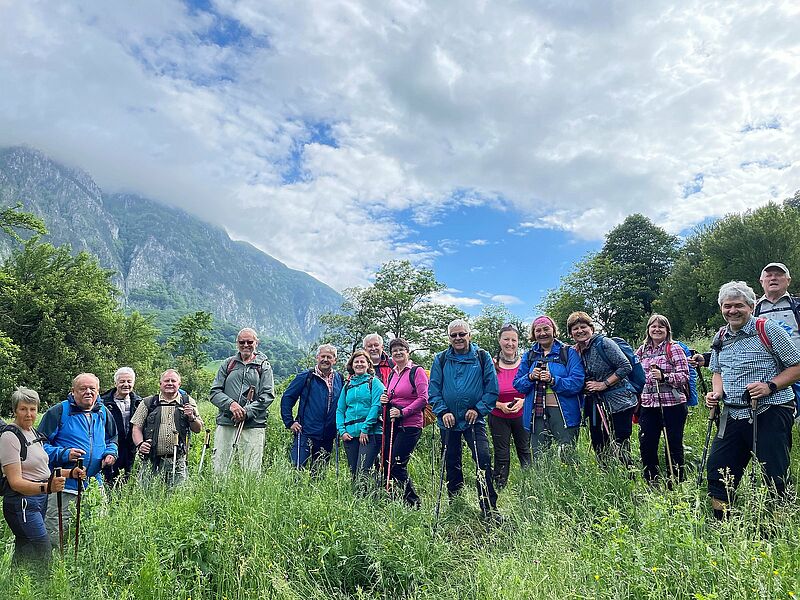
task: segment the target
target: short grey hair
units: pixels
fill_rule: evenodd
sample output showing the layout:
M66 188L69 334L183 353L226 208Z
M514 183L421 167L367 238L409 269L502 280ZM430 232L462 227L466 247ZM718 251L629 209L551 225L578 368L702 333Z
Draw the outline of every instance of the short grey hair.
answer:
M113 376L113 380L115 384L118 382L120 377L124 375L129 375L135 380L136 376L135 371L130 367L124 366L116 370Z
M240 330L237 334L237 341L243 333L250 333L253 337L256 342L260 341L259 340L258 336L255 330L249 327L245 327Z
M373 338L377 338L381 343L382 345L384 342L383 337L379 334L376 332L368 334L363 338L362 342L362 346L365 347L368 341Z
M181 375L177 370L173 368L169 368L162 373L159 378L159 382L169 373L174 373L177 377L179 381L183 381Z
M471 333L471 329L469 324L466 320L462 319L455 319L448 324L447 330L448 334L455 328L463 328L467 333Z
M753 289L744 281L731 281L720 286L718 297L718 303L720 306L726 301L739 298L743 299L750 307L754 307L756 302L756 295Z
M100 382L99 377L93 373L85 372L79 374L73 378L71 387L74 391L78 381L82 378L86 377L90 377L94 379L97 385L98 392L100 387Z
M336 347L332 344L327 343L319 346L315 355L318 356L324 351L330 351L336 358L338 355L338 351Z
M38 408L40 401L40 397L36 391L25 387L17 387L11 395L12 412L15 412L20 403L25 404L34 405Z

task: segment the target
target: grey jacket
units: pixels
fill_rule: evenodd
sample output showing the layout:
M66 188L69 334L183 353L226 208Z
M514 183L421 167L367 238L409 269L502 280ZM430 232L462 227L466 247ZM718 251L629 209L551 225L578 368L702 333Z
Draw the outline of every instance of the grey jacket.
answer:
M591 340L587 349L582 352L582 358L584 365L586 381L603 381L614 373L622 380L605 391L600 393L601 398L609 403L612 414L636 406L637 397L625 379L630 373L632 368L627 358L615 341L608 337L595 334ZM603 342L605 352L611 364L606 363L596 346Z
M245 408L246 414L244 428L265 428L268 407L274 400L274 384L272 368L265 354L257 351L252 361L246 364L242 362L240 354L228 358L221 364L210 391L210 401L220 410L215 423L221 426L235 426L229 408L234 400ZM247 391L251 385L256 387L252 403L246 404Z

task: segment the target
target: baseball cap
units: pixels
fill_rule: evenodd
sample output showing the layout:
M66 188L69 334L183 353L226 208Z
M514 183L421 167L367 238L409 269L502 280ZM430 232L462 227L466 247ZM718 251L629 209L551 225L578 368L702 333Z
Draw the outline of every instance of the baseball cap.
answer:
M785 273L787 277L790 277L790 273L788 268L783 263L777 262L773 262L766 265L762 270L762 276L768 269L773 268L777 268L781 270Z

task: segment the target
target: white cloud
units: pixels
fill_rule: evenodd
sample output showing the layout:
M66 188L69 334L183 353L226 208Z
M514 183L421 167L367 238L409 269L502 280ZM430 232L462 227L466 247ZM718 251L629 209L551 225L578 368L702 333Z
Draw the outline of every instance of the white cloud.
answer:
M523 304L523 300L517 297L512 295L500 294L496 294L491 297L492 302L508 305Z
M217 15L191 10L176 0L108 1L101 4L85 1L65 3L7 2L0 7L0 144L26 143L90 172L104 188L131 190L165 200L214 221L295 268L305 269L338 288L362 282L383 260L408 257L424 263L455 249L454 241L435 249L418 241L410 227L445 222L452 207L481 205L520 212L525 220L508 233L522 235L534 228L562 229L584 238L597 238L633 211L643 212L674 233L705 219L792 195L800 173L800 97L796 2L576 3L463 2L433 3L390 0L380 3L351 0L273 2L262 0L217 0ZM246 37L227 41L215 34L223 19L233 19ZM690 195L687 186L700 180L703 186Z
M448 305L453 305L461 307L474 307L482 305L483 303L480 299L464 296L458 296L445 290L444 292L436 294L431 297L431 302L435 304ZM458 290L453 290L453 292L458 292Z
M472 245L477 246L485 246L490 244L492 243L488 240L484 239L475 239L468 242Z

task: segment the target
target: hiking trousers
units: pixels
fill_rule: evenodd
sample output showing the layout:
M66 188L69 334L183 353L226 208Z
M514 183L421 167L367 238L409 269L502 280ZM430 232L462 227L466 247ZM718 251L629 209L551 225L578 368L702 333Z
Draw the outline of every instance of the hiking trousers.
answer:
M727 503L731 503L745 469L752 458L753 444L753 424L747 419L733 419L728 416L723 437L715 436L712 442L707 464L708 496ZM773 492L779 496L784 495L789 476L791 442L791 430L793 419L793 407L773 406L757 416L758 435L756 452L764 480Z
M48 504L48 494L39 494L32 496L7 496L3 498L3 514L6 521L15 538L15 546L12 564L17 565L25 563L47 562L50 560L52 545L45 526L45 516ZM56 528L56 547L58 543L58 534Z
M50 539L51 548L58 548L59 541L58 528L58 506L56 493L51 493L48 498L45 515L45 526ZM77 491L64 491L62 494L62 519L65 545L68 545L68 531L73 520L77 498ZM84 496L88 490L84 490L83 492Z
M377 456L380 450L381 439L381 435L372 434L368 436L369 440L366 444L361 444L358 437L343 442L344 449L352 478L355 480L359 477L367 477L374 465Z
M639 436L640 454L643 466L643 476L647 482L652 483L659 477L659 458L658 453L660 441L662 437L662 429L666 429L666 433L673 470L669 477L676 478L681 482L684 478L684 452L683 445L684 431L688 413L686 402L676 405L663 407L663 426L661 408L657 407L641 407L639 421ZM668 469L667 451L664 447L665 463Z
M383 454L387 463L389 458L390 435L393 431L393 438L391 442L391 458L392 462L390 475L393 482L397 483L397 488L402 490L404 501L411 506L419 506L421 502L408 473L408 465L411 455L421 436L422 428L414 427L402 427L395 424L393 429L390 424L385 426ZM388 464L384 464L383 468L384 476L388 474Z
M532 415L532 425L531 444L534 458L537 458L555 442L558 446L559 454L562 461L574 461L574 450L577 444L579 430L579 426L567 427L560 407L545 407L545 416L537 417Z
M632 418L635 406L609 415L607 403L603 408L605 409L606 422L604 425L596 406L596 395L586 396L585 409L589 419L589 429L592 446L600 464L607 464L610 457L614 457L627 467L634 466L630 454L630 437L632 433ZM611 429L610 434L606 429L606 425Z
M492 474L491 457L485 423L476 423L462 431L450 428L445 457L445 467L447 478L447 489L450 497L454 496L464 487L464 481L462 465L462 439L467 444L469 456L473 459L477 453L476 478L476 484L481 511L486 514L496 510L497 495ZM441 435L443 445L445 442L445 432L442 428Z
M523 426L522 416L511 418L504 418L490 413L488 419L494 453L494 464L493 473L495 480L495 485L500 489L507 485L510 469L510 452L511 440L513 440L521 468L528 468L531 463L531 435Z
M263 458L265 438L265 428L244 428L238 441L236 451L236 457L233 456L233 443L237 428L233 426L217 425L214 438L213 468L216 474L226 473L228 469L235 461L241 465L242 470L254 472L260 472Z
M335 436L329 438L313 437L306 435L302 433L293 435L293 442L290 451L290 458L292 466L296 468L303 468L311 458L312 466L321 461L327 461L333 451Z

